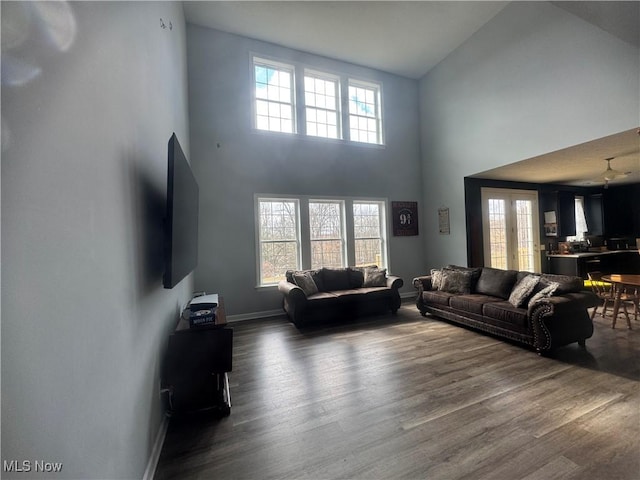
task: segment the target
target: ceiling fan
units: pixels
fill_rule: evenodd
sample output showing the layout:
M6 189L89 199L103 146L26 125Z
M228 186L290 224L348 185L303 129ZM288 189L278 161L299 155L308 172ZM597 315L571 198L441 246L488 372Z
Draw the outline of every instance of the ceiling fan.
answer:
M604 189L608 188L608 185L610 181L620 178L623 178L627 176L627 173L624 173L611 168L610 162L616 157L611 157L604 160L607 162L607 169L602 173L601 173L597 179L599 182L604 181Z

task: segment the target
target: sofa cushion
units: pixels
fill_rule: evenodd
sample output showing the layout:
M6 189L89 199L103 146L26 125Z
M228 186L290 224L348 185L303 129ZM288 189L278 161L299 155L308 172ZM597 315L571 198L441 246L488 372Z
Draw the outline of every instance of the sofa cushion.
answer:
M362 300L368 302L373 300L380 299L389 298L393 292L389 288L383 287L364 287L360 290L364 295Z
M364 287L381 287L386 286L386 269L379 269L377 267L373 268L366 268L364 272L364 281L362 285Z
M556 282L552 282L547 284L546 282L541 280L539 284L544 286L542 289L534 293L531 297L528 302L528 308L531 308L534 304L538 302L544 298L554 295L557 291L559 284Z
M322 274L322 269L318 269L314 270L302 270L298 271L292 270L287 270L285 274L286 281L298 285L294 279L294 275L303 273L308 272L310 273L312 278L318 289L318 291L326 291L323 287Z
M364 267L349 267L348 269L350 288L359 288L363 286L364 280Z
M450 298L454 297L456 294L446 292L437 290L431 290L422 292L424 304L428 304L441 305L448 306Z
M539 282L540 278L539 276L529 274L520 279L513 288L508 300L513 306L518 308L525 304L531 295L534 289Z
M467 294L471 293L471 272L467 271L443 269L441 282L439 290L450 293Z
M509 324L516 325L520 327L526 327L528 322L527 310L522 308L517 308L507 301L500 302L484 303L483 310L483 316Z
M564 275L550 274L542 274L541 279L549 284L553 282L557 283L558 285L555 293L558 295L566 293L577 293L584 290L584 282L581 277Z
M347 268L322 268L323 290L327 291L346 290L351 288L350 282L349 271Z
M495 302L499 300L494 297L480 294L470 294L468 295L462 295L452 296L449 301L449 306L456 309L469 313L474 313L482 316L483 307L484 303Z
M355 289L337 290L329 292L334 295L338 298L339 302L352 302L358 299L363 298L363 291L360 287L359 289Z
M482 267L466 267L450 264L444 269L455 270L466 271L471 272L471 292L474 293L476 289L476 285L482 271Z
M484 267L481 273L476 286L476 293L484 294L501 298L505 300L509 298L512 289L515 283L517 275L517 271L511 270L504 270L488 267Z
M308 297L308 305L314 308L332 308L338 305L338 297L330 292L319 292Z
M431 275L431 281L432 289L435 290L439 290L440 288L441 283L442 279L442 269L431 269L430 273Z
M314 280L310 271L304 271L302 272L294 272L293 277L294 283L302 289L307 297L319 292L319 290Z

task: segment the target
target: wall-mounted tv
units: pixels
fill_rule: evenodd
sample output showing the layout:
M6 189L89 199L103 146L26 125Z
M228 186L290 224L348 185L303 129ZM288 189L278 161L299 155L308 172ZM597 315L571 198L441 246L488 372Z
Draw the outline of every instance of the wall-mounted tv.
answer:
M174 287L196 267L198 258L198 223L199 193L198 186L190 166L183 152L175 133L173 133L168 143L168 157L167 202L164 229L165 268L163 282L165 288L170 289Z

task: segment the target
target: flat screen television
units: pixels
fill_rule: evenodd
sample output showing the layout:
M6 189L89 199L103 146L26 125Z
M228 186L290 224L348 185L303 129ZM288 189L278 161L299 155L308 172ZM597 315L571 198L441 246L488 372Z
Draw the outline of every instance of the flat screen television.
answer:
M165 269L163 279L164 288L172 289L185 277L196 268L198 257L198 223L199 193L198 186L190 166L183 152L175 133L173 133L168 143L168 160L167 197L164 232Z

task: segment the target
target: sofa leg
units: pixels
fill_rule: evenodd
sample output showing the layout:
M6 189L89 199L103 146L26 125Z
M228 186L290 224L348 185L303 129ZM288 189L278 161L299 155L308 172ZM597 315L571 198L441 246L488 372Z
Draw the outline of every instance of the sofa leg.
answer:
M585 348L586 348L586 339L580 339L579 341L578 339L578 343L580 347Z

